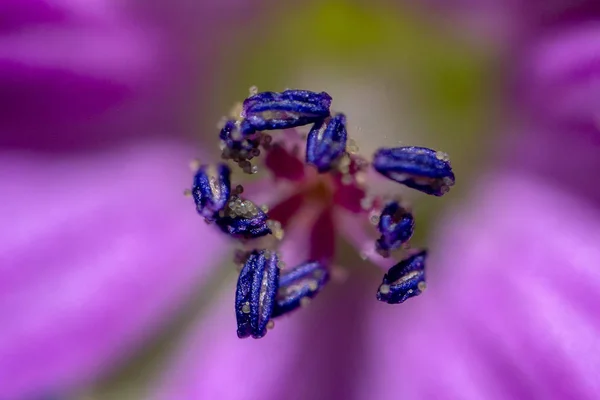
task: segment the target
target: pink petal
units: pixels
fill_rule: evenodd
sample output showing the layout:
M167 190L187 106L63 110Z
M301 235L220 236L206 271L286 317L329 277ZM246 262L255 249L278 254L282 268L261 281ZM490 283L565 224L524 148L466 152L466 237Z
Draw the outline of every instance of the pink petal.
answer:
M269 217L274 220L280 222L283 228L286 228L295 215L296 215L305 204L306 196L302 193L297 193L293 194L289 197L278 202L270 209L269 213Z
M354 213L365 213L365 211L361 205L361 201L365 196L365 190L360 188L355 185L344 185L340 179L336 183L336 189L334 193L334 202L335 204L345 208L347 210Z
M312 227L310 234L310 260L317 260L330 263L334 258L336 247L335 241L336 231L335 223L333 219L333 212L330 208L326 208L319 214Z
M600 247L600 214L598 209L545 183L518 176L496 174L484 180L483 191L456 213L440 233L440 241L432 246L432 257L429 267L429 290L415 301L407 302L396 318L390 318L388 305L373 305L371 317L367 321L371 336L366 352L369 356L361 392L362 398L389 398L401 392L404 399L596 399L600 394L600 359L596 349L600 348L600 321L597 310L600 299Z
M157 400L188 399L214 399L231 400L280 398L285 394L275 382L285 380L297 357L302 349L289 344L299 341L302 332L293 320L284 320L276 325L275 329L260 340L247 339L243 341L237 337L234 307L235 284L233 277L223 293L215 299L215 303L203 320L191 333L174 365L170 368L163 384L152 398Z
M10 399L27 395L36 396L51 390L82 383L106 371L137 347L143 339L151 335L157 324L174 312L190 291L205 279L212 266L222 255L226 242L196 215L192 199L182 196L182 189L189 186L192 177L186 163L191 157L187 146L164 141L112 149L105 152L58 157L6 152L0 156L0 187L2 228L0 232L0 378L0 399Z
M279 247L279 249L288 268L292 268L297 265L310 259L312 255L312 248L313 238L312 233L317 223L321 221L323 214L322 208L310 203L293 215L285 232L285 236Z
M91 117L97 118L96 125L106 118L105 113L112 109L122 110L125 103L134 99L136 93L152 85L155 91L159 88L156 78L164 69L164 64L157 61L165 58L164 47L156 34L139 22L115 17L117 5L106 1L85 2L49 5L27 0L30 4L24 9L20 6L9 6L5 17L8 21L21 26L0 37L0 82L4 95L11 99L0 111L2 133L20 131L20 135L0 136L0 144L39 146L43 145L58 146L81 141L86 135L81 135L82 124L88 124ZM66 132L73 134L65 143L62 139ZM100 137L104 139L115 130L107 130ZM122 138L125 132L121 131L115 135ZM53 133L40 134L40 130L46 132L50 129ZM37 118L30 118L33 112Z
M0 9L0 83L4 101L0 113L0 146L48 150L95 149L102 145L110 146L117 141L126 141L134 137L156 135L165 132L197 135L197 113L211 96L197 96L199 92L190 88L202 88L204 94L208 93L215 74L207 73L222 49L219 39L225 31L230 34L240 20L246 21L261 10L256 1L226 0L211 0L174 2L170 1L104 0L3 0ZM203 40L210 36L214 40Z
M276 143L267 153L264 162L266 166L274 176L276 178L299 182L303 180L305 176L305 168L304 164L300 158L282 145Z
M535 42L530 49L530 53L525 56L522 74L521 91L537 112L538 122L544 126L554 127L558 124L579 128L564 130L565 133L574 133L580 130L590 130L596 134L597 142L600 142L599 128L600 124L600 58L600 23L582 25L569 29L557 30Z
M600 142L591 135L576 134L573 130L569 136L561 131L542 129L535 130L529 129L520 129L504 140L504 154L510 157L511 167L515 170L524 170L537 175L538 179L546 181L550 185L561 185L565 190L600 204L600 185L590 184L590 171L600 171Z
M364 259L369 261L385 270L389 269L396 261L391 258L384 258L376 252L375 242L377 238L377 232L375 226L370 224L366 214L356 214L343 210L337 210L335 224L342 237L350 243L358 254Z

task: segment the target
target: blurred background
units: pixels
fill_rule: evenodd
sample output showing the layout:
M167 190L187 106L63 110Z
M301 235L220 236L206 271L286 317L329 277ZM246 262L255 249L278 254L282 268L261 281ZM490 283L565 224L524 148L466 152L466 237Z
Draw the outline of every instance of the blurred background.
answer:
M298 88L328 92L334 99L332 108L348 115L349 131L366 155L383 146L418 145L449 153L458 183L443 200L416 195L412 198L418 223L415 241L442 249L430 268L465 277L465 283L441 290L438 303L453 304L456 313L479 300L455 294L479 284L469 263L469 250L447 242L459 230L469 231L472 253L501 265L493 273L519 267L528 262L520 254L534 254L528 283L534 286L538 262L550 271L571 270L572 253L551 257L557 264L548 264L543 257L568 242L586 270L577 272L579 293L597 290L597 244L578 248L597 237L600 221L595 219L600 192L594 178L600 166L598 123L600 116L600 29L595 2L451 0L362 1L358 0L280 1L262 0L7 0L0 5L0 369L0 400L84 399L89 400L151 398L196 325L210 314L220 290L231 281L229 254L223 238L213 236L181 193L192 179L187 164L192 158L219 159L217 122L256 85L261 92ZM563 348L565 337L558 335L539 354L525 355L516 347L497 345L509 355L506 369L524 364L510 352L520 353L530 368L511 377L529 388L527 392L497 391L506 378L497 368L490 375L495 383L473 391L407 392L392 398L420 399L505 398L596 398L598 387L586 377L598 370L597 358L558 377L583 389L573 397L557 390L550 396L540 388L553 374L537 375L535 366L560 347L562 360L578 356ZM246 391L244 395L208 390L170 392L163 399L366 399L384 392L370 391L371 380L361 390L313 396ZM481 308L462 313L456 325L488 325L498 308L482 301ZM551 240L540 233L528 233L506 248L507 233L530 230L555 233ZM409 310L405 316L446 314L432 302L429 308ZM590 350L598 340L591 334L571 338ZM490 215L506 224L496 238L496 224L481 222ZM573 298L573 284L551 292ZM574 226L565 205L582 211ZM502 296L520 298L522 291L509 286ZM423 336L440 332L423 322ZM437 354L453 365L453 356L440 350ZM574 328L553 318L557 330ZM489 237L489 243L477 247L477 237ZM348 383L350 373L330 377ZM356 360L363 359L368 345L356 352ZM533 299L529 313L543 313L538 307ZM435 354L423 358L444 365ZM383 273L375 272L371 292ZM478 359L484 366L492 364L483 355ZM488 269L487 262L475 262L477 268ZM522 186L510 187L514 175ZM576 303L591 305L597 297ZM543 218L564 218L560 224ZM427 387L426 379L412 379ZM597 334L597 316L591 331Z

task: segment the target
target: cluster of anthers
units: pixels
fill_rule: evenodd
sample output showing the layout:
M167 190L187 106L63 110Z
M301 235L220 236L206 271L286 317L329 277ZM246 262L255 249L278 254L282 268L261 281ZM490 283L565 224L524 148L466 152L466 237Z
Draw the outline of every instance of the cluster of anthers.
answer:
M425 288L425 270L426 250L409 249L408 243L414 231L414 217L406 205L399 200L370 195L366 188L366 172L370 168L387 178L430 195L443 196L455 182L448 156L444 153L421 147L382 148L375 153L370 161L359 155L357 145L348 137L345 114L330 112L331 96L324 92L318 93L305 90L288 90L281 92L259 92L251 87L251 94L243 103L233 119L222 121L220 134L223 163L202 165L198 162L193 166L195 174L191 191L198 212L204 219L244 245L244 250L236 251L235 262L241 267L235 297L238 337L262 338L273 325L273 319L294 311L314 298L329 281L331 258L326 256L309 260L288 270L277 250L284 235L284 227L280 221L290 219L290 215L272 217L267 206L259 206L243 196L245 188L238 184L232 188L230 163L236 163L244 173L255 174L259 169L254 160L259 160L277 176L294 180L292 164L297 163L311 170L313 180L330 192L329 206L339 206L364 215L376 226L380 236L373 244L373 248L381 257L388 258L396 250L403 252L403 258L385 274L377 292L377 300L391 304L397 304L420 294ZM317 186L299 184L299 190L306 190ZM308 132L302 133L296 127L311 126ZM267 132L282 131L273 137Z

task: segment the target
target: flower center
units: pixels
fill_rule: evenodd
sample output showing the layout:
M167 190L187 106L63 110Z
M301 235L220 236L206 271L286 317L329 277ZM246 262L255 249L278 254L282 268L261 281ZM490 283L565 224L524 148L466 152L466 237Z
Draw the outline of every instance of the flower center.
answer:
M325 207L333 206L334 194L334 185L331 178L328 176L318 176L313 179L310 179L306 186L299 191L305 198L309 202L321 205Z

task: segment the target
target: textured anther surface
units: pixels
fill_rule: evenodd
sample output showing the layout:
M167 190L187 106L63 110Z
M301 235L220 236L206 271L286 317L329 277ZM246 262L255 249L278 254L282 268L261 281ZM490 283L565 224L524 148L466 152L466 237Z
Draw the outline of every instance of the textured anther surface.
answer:
M384 255L389 255L390 250L395 250L399 248L410 239L413 234L415 222L413 215L409 211L404 209L396 200L387 204L382 211L379 218L378 227L381 236L376 243L377 250Z
M376 152L373 158L373 166L377 172L390 179L414 189L418 190L430 195L441 196L448 192L451 186L455 185L455 177L451 167L448 155L442 152L422 147L408 146L410 147L387 148L381 149Z
M346 117L342 114L338 114L315 124L308 134L306 152L306 162L317 167L318 171L322 173L331 170L334 163L340 159L346 150L347 137L346 124Z
M427 250L422 250L412 254L389 269L386 275L384 276L383 281L378 290L377 295L377 300L391 304L396 304L401 303L412 297L419 295L426 289L425 276L425 263L427 255Z
M228 166L224 164L218 164L216 165L204 165L200 166L195 175L193 180L192 193L198 213L204 217L207 221L213 221L215 214L224 208L230 196L230 176L231 172Z
M278 317L296 309L302 305L303 299L313 299L329 281L329 273L326 267L322 263L315 261L308 261L287 272L283 273L280 278L278 296L277 294L275 308L273 313L273 317Z
M259 131L266 130L287 129L305 125L319 121L331 114L329 109L332 98L325 92L317 93L304 90L287 90L281 93L273 92L262 92L249 97L244 101L242 115L248 123L244 126L243 133L249 135Z
M277 254L264 250L256 250L249 254L238 278L235 303L236 307L237 331L238 337L243 338L249 337L260 338L266 334L268 324L271 318L279 285L279 277L278 258Z

